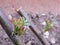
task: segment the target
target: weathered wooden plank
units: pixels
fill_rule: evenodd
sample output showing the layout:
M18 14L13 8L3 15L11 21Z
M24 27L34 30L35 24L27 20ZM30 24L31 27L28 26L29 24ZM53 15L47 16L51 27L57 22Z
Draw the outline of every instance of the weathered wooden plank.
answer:
M43 32L41 31L40 30L38 34L38 31L36 31L40 29L36 28L36 24L35 26L34 24L31 20L31 19L23 9L22 8L17 11L20 15L25 17L28 21L30 23L30 27L32 30L36 35L43 44L44 45L50 45L50 43L43 37L41 33Z
M5 15L6 15L2 9L0 7L0 23L3 28L6 32L15 45L20 45L20 43L16 37L15 35L12 35L13 29L11 22L9 21Z
M8 36L4 30L1 26L0 24L0 45L8 45L8 44L10 45L14 45L12 41Z

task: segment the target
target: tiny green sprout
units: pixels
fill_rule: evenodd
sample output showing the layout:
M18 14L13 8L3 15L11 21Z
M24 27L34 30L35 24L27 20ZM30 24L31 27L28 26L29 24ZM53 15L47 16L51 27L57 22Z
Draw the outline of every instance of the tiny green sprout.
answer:
M52 29L52 23L48 20L46 20L46 25L44 29L44 32L48 31L51 27Z
M22 20L25 26L28 26L29 24L27 20L23 17L22 16Z
M24 33L26 29L24 26L25 26L27 22L24 21L27 19L24 18L20 19L14 18L13 17L12 22L14 25L14 31L13 31L15 35L20 35L24 34Z

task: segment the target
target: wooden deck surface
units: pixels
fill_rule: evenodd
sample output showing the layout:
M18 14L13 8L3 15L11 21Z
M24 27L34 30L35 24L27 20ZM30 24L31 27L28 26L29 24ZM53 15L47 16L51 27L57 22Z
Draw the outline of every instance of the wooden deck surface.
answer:
M22 7L27 13L31 13L30 12L34 13L38 12L39 14L42 13L47 13L51 11L54 15L59 14L60 14L60 0L0 0L0 7L2 7L2 8L6 13L7 15L12 14L15 12L14 8L18 9L18 8ZM60 33L60 32L59 32L57 28L55 31L56 32L52 31L51 30L50 34L51 32L53 37L53 33L55 34L56 33L55 37L57 35L58 38L56 38L58 42L57 43L59 42L60 38L60 36L59 38L60 34L59 34L59 37L57 32L56 31L56 30ZM51 34L50 35L50 36L48 40L50 41ZM53 44L51 45L55 45L55 44ZM6 45L8 45L7 43ZM3 33L2 32L2 34L3 34ZM4 44L3 43L3 45L4 45ZM59 44L56 44L57 45Z
M9 14L13 12L14 12L13 9L14 8L18 9L18 8L22 7L26 10L25 11L29 12L33 12L33 13L37 12L42 13L46 13L50 11L56 14L59 13L60 15L60 0L0 0L0 7L1 7L5 10L7 14Z

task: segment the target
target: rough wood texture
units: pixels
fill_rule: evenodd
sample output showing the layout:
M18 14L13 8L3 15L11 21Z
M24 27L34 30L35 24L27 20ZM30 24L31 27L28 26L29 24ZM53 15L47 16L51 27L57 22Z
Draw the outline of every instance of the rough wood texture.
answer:
M1 26L0 24L0 45L14 45L12 41L8 36L4 30Z
M4 12L0 7L0 23L3 28L6 32L15 45L19 45L19 42L15 35L12 35L13 29L12 25L10 21L8 21L7 17L6 17Z
M31 18L29 18L29 16L27 14L22 8L17 11L20 15L24 16L28 21L30 23L30 26L32 26L30 27L39 39L43 43L43 45L50 45L50 43L42 36L42 34L41 35L42 31L41 31L38 33L38 31L37 30L40 30L36 27L36 25L34 25L34 23L31 21ZM31 28L31 27L33 27ZM33 29L32 28L33 28Z

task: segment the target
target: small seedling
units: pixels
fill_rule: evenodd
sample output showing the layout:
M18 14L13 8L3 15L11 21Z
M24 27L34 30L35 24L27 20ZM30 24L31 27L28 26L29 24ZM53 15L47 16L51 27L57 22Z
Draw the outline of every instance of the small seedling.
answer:
M26 29L24 26L28 23L24 20L27 20L24 18L20 19L14 18L13 17L12 22L14 25L14 29L13 33L16 35L20 35L24 34L24 33Z
M52 23L48 20L46 20L46 25L44 29L44 32L48 31L51 27L52 29Z

